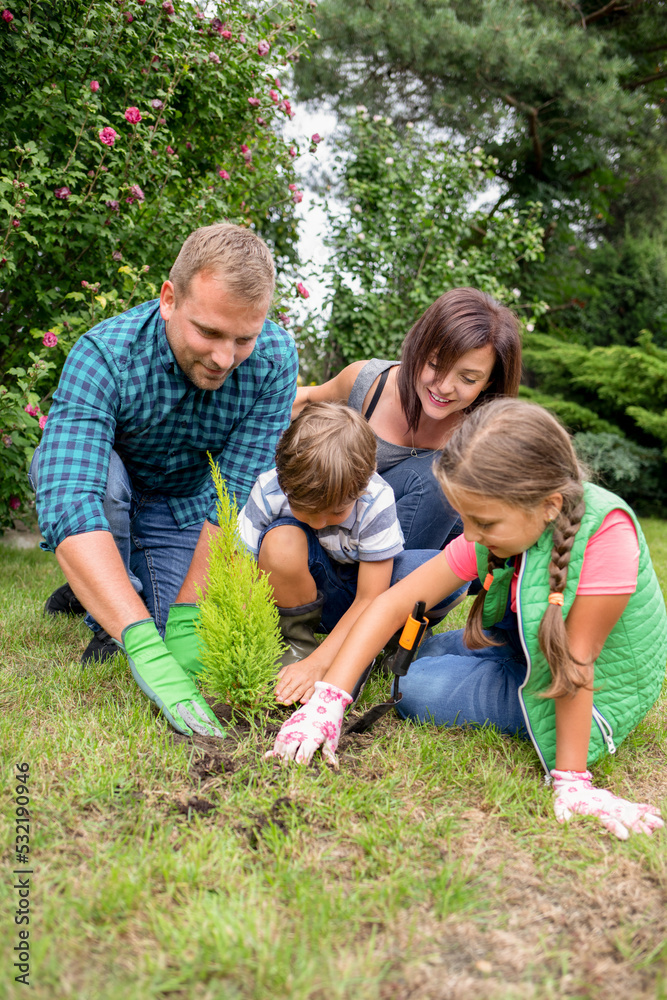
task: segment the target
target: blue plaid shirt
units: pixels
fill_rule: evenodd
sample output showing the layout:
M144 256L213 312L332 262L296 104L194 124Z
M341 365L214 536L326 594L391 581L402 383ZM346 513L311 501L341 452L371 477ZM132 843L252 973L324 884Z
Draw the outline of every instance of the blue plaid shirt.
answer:
M252 354L233 371L218 390L198 390L180 370L168 342L157 299L99 324L79 339L67 357L46 426L40 451L37 502L40 528L51 551L66 537L96 530L110 530L102 509L111 450L118 452L137 491L166 496L179 528L209 520L216 523L215 492L211 479L207 451L217 459L231 495L235 494L239 508L243 506L259 473L273 467L277 440L288 423L296 390L297 356L293 338L267 319Z

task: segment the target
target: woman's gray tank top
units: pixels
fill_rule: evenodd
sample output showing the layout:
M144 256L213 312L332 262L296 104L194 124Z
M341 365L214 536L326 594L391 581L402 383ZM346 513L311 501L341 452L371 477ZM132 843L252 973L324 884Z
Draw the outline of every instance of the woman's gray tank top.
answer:
M348 398L347 405L361 413L365 398L371 386L381 373L387 369L398 365L399 362L376 359L372 359L366 363L360 371L354 383ZM413 451L410 447L393 444L377 436L377 467L380 474L410 457L414 457ZM430 449L416 448L414 452L416 456L433 455L434 451Z

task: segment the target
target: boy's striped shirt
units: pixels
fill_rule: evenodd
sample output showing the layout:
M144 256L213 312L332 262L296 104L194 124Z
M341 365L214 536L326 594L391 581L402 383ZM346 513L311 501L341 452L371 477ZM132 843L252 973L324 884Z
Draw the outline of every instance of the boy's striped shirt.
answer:
M367 561L379 561L392 558L404 549L404 539L398 519L392 488L375 472L361 497L356 500L351 512L343 523L314 530L321 545L333 561L349 564ZM279 518L293 516L287 498L279 486L276 469L261 473L252 489L247 503L240 512L238 521L241 538L247 549L257 558L260 537L265 528Z

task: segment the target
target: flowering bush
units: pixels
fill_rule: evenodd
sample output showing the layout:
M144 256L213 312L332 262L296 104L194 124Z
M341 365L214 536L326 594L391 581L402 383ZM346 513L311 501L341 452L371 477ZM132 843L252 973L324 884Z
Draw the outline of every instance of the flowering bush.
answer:
M478 147L467 154L408 128L402 137L381 115L372 120L362 105L351 123L350 152L335 196L345 202L348 210L330 213L332 264L328 267L332 276L331 319L327 324L329 361L325 361L325 377L328 367L372 357L397 358L402 340L414 322L437 297L455 286L477 286L516 310L527 320L544 308L540 303L519 303L518 280L521 264L542 257L539 204L522 213L515 210L487 213L475 206L489 181L491 164Z
M9 370L14 382L12 388L0 385L0 531L11 526L13 517L24 515L32 505L32 496L26 475L27 465L37 444L46 421L45 415L40 412L40 399L36 391L37 384L44 380L55 365L42 354L29 353L31 363L27 369L20 367Z
M274 249L279 267L296 262L296 205L286 185L294 179L293 150L281 137L281 125L293 111L284 93L277 104L269 92L276 92L275 68L298 58L312 32L308 0L261 0L250 8L241 0L206 5L206 16L195 4L100 0L82 4L55 4L50 0L22 0L11 6L12 21L1 22L0 47L3 99L0 108L0 284L0 371L28 361L29 328L52 329L56 320L68 320L68 294L80 287L81 278L121 291L115 252L136 269L147 263L159 286L186 235L196 227L225 219L256 228Z
M186 235L199 226L225 220L255 228L273 248L279 271L297 264L295 200L287 185L295 179L294 158L300 151L281 138L281 124L294 113L284 93L277 104L270 93L277 89L276 68L297 59L312 31L309 0L259 0L250 7L241 0L205 5L206 15L193 3L93 0L85 4L55 4L50 0L19 0L0 20L0 48L3 100L0 105L0 376L6 400L0 425L5 441L0 447L0 520L22 503L26 484L8 495L4 483L14 481L14 458L30 451L25 442L37 440L40 420L23 409L25 405L45 407L66 355L75 339L93 324L157 292ZM41 398L28 399L16 380L29 378L37 338L48 353L47 367L38 369Z

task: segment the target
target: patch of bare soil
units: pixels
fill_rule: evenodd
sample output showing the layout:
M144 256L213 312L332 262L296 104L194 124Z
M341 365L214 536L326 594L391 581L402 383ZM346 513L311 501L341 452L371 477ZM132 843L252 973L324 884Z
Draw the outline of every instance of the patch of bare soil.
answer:
M482 922L451 915L440 921L426 909L416 923L393 926L386 952L396 971L382 986L381 1000L541 1000L546 996L605 1000L612 997L633 1000L655 1000L660 961L652 961L653 954L663 948L667 939L667 892L632 859L601 850L599 859L579 875L554 868L539 870L532 858L515 843L510 854L500 821L479 810L466 813L470 827L469 837L455 844L459 855L469 856L477 872L497 887L488 894L488 910Z

